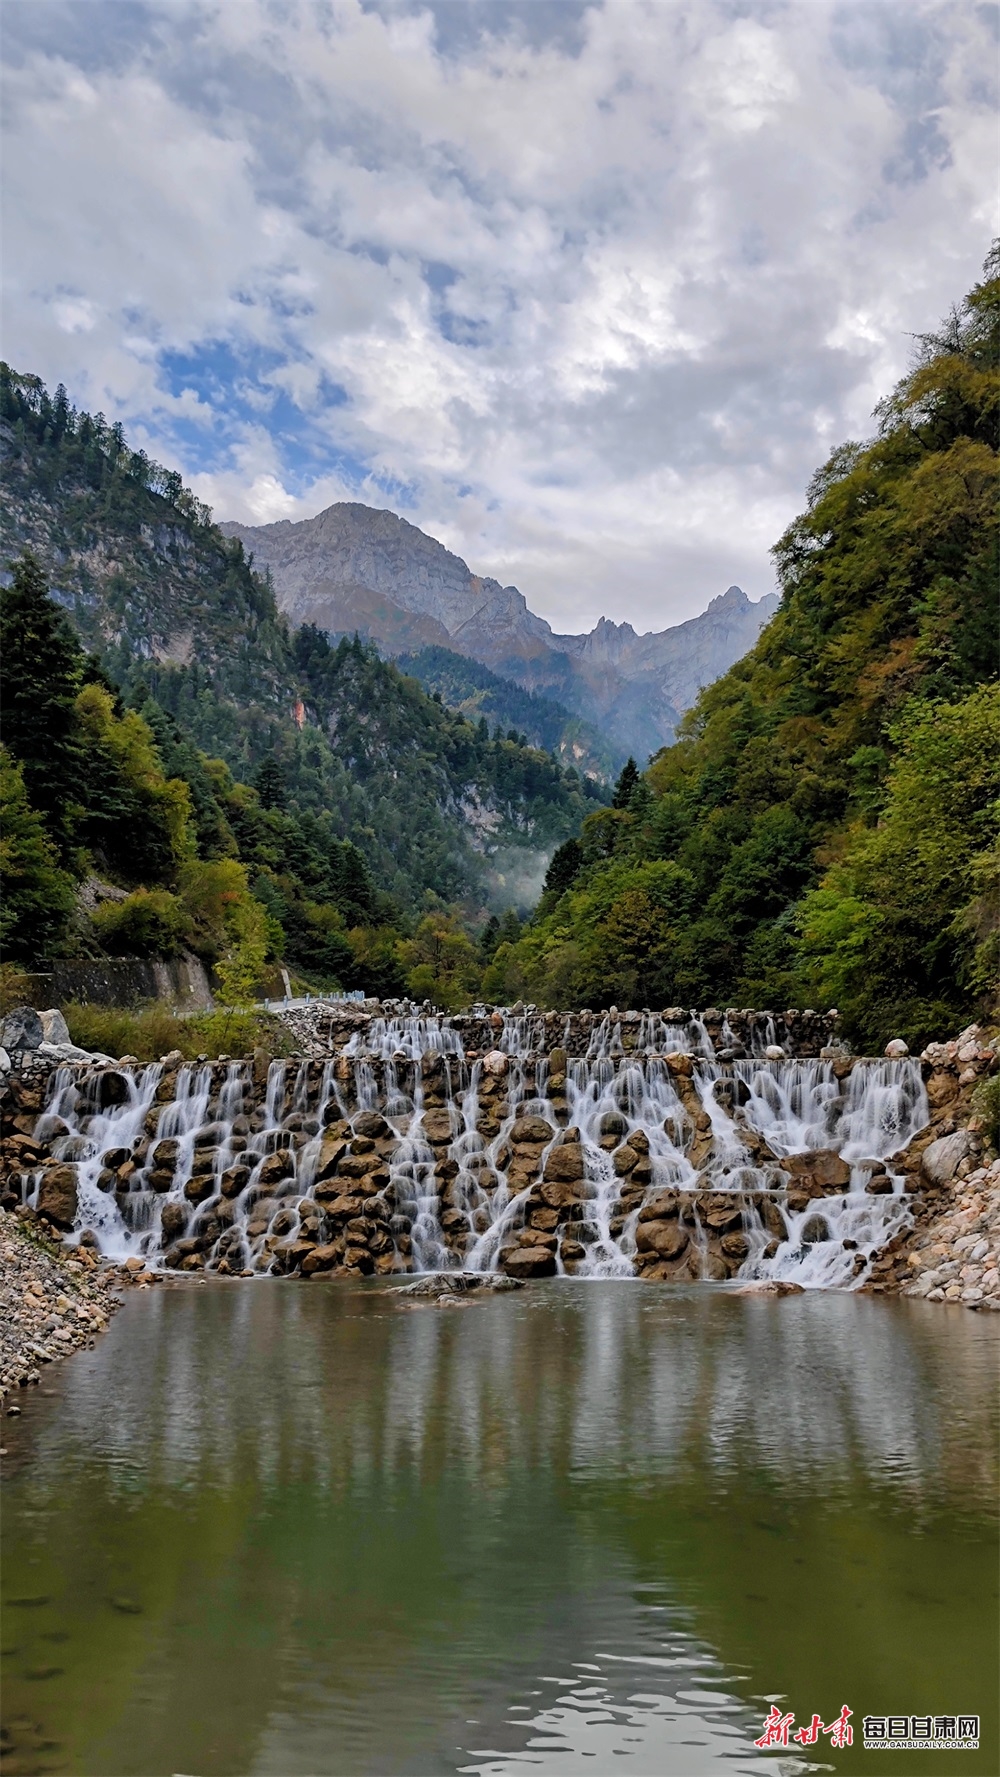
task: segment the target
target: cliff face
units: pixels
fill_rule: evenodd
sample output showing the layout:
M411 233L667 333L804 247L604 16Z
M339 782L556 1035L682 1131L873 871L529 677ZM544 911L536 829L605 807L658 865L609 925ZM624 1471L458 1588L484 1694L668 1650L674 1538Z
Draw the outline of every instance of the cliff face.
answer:
M753 603L733 585L698 617L663 631L637 635L631 625L602 618L589 634L560 635L531 611L519 589L473 574L462 560L397 514L342 502L308 520L259 526L222 524L224 533L241 538L259 568L270 570L280 608L296 623L309 621L330 632L362 632L392 654L438 644L477 660L529 690L557 700L571 712L599 725L618 747L642 759L672 739L677 721L699 692L748 651L779 602L776 594Z

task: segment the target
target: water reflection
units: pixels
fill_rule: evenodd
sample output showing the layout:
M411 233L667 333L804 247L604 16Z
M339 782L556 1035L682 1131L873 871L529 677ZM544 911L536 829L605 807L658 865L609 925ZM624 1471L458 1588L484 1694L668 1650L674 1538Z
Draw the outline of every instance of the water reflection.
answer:
M303 1477L326 1490L363 1483L374 1475L460 1462L471 1483L487 1487L518 1464L574 1473L659 1475L763 1469L782 1485L821 1482L827 1493L857 1469L919 1503L957 1484L965 1502L990 1506L994 1497L995 1330L983 1320L904 1301L890 1304L830 1294L775 1301L704 1290L655 1292L643 1286L553 1282L514 1298L474 1299L458 1307L404 1301L382 1286L354 1290L267 1282L250 1289L221 1286L168 1294L129 1306L113 1337L68 1390L62 1411L37 1431L42 1490L55 1456L83 1440L99 1411L108 1482L129 1488L137 1472L169 1486L229 1487L251 1474L265 1492Z
M45 1602L8 1609L7 1707L63 1748L44 1768L131 1777L186 1771L205 1777L272 1777L600 1771L616 1766L665 1777L775 1769L751 1744L770 1694L788 1695L801 1718L814 1709L990 1707L992 1608L986 1597L995 1545L996 1328L988 1320L913 1303L816 1294L786 1300L561 1281L447 1310L375 1287L211 1284L130 1299L105 1341L65 1366L51 1402L34 1396L11 1438L4 1591ZM50 1685L29 1679L56 1645L62 1675ZM967 1761L969 1773L995 1769L995 1740ZM821 1767L868 1770L822 1748Z

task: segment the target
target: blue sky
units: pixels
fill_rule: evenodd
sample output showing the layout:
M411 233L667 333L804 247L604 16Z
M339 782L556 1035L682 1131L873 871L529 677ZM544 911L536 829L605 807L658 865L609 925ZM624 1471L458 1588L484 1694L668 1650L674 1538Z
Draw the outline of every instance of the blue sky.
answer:
M320 1L5 0L5 356L125 424L132 439L181 472L219 515L254 522L309 515L346 497L400 510L485 572L514 583L559 630L589 628L602 614L652 629L684 619L735 579L755 598L773 586L769 547L799 508L811 473L838 442L870 432L872 407L908 365L914 334L929 330L973 281L996 228L996 6L936 0L534 0Z

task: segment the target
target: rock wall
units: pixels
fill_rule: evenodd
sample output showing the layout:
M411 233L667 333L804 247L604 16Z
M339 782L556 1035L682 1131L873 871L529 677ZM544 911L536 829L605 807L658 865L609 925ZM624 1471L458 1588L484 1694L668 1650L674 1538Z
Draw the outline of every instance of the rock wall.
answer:
M783 1012L710 1008L699 1014L681 1006L652 1010L541 1012L534 1006L479 1008L444 1020L443 1030L452 1032L469 1061L499 1046L503 1051L547 1055L554 1047L581 1058L689 1050L726 1061L755 1056L817 1057L844 1051L837 1037L839 1012L790 1009ZM432 1008L399 1001L366 1002L362 1005L317 1000L311 1004L276 1014L292 1033L297 1053L317 1057L347 1050L386 1056L410 1051L412 1028L432 1014Z
M198 958L189 953L170 960L111 959L89 962L54 962L47 973L31 977L36 1003L59 1005L72 1001L110 1006L128 1007L159 999L184 1012L210 1010L213 1004L211 987L205 967Z
M930 1111L929 1124L894 1163L912 1182L913 1225L899 1232L875 1257L866 1287L878 1293L900 1293L937 1302L945 1301L973 1309L1000 1311L1000 1166L984 1117L975 1111L974 1092L997 1068L996 1039L988 1039L978 1026L971 1026L951 1042L930 1044L921 1057Z

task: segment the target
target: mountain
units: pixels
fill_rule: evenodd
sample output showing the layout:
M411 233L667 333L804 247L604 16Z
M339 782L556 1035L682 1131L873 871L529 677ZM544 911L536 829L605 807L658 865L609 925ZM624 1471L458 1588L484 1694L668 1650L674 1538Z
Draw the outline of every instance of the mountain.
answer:
M38 378L0 368L0 457L5 497L0 513L0 578L10 580L14 560L28 547L84 647L100 657L99 672L137 712L151 703L179 732L183 744L224 762L239 785L254 784L265 767L277 773L283 803L306 819L324 821L326 836L358 847L379 891L391 894L408 916L429 903L531 904L552 849L576 830L604 793L540 749L488 733L443 706L370 648L346 642L338 649L307 624L291 633L266 580L253 572L239 539L224 536L176 476L129 449L119 428L72 408L62 388L51 398ZM200 780L190 788L194 801L209 794ZM281 872L281 847L274 843L271 867Z
M518 943L500 947L482 986L484 997L531 999L542 1005L837 1005L849 1037L875 1053L893 1035L919 1047L937 1030L995 1014L1000 960L1000 689L997 684L998 484L996 367L1000 353L1000 248L979 283L937 336L923 338L914 370L877 409L878 430L871 442L843 444L812 479L806 509L775 547L783 604L750 653L702 693L677 740L617 791L614 806L593 815L553 859L537 914Z
M478 660L496 673L601 728L619 752L643 758L673 738L680 717L700 691L749 650L778 605L777 594L752 603L738 587L731 587L701 615L666 630L637 635L631 625L602 619L589 634L559 634L531 611L519 589L473 573L462 559L395 513L354 503L337 503L311 519L252 526L226 522L219 527L224 535L240 539L257 566L270 574L280 609L294 622L309 622L332 634L360 632L386 652L415 654L435 646Z
M417 678L427 691L440 697L444 704L474 721L485 720L491 725L549 752L567 766L573 766L585 777L609 782L618 776L627 756L591 724L570 713L564 705L524 689L514 681L496 674L480 662L440 646L429 646L412 655L397 655L396 662L402 671Z

